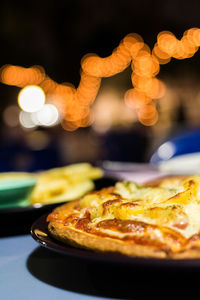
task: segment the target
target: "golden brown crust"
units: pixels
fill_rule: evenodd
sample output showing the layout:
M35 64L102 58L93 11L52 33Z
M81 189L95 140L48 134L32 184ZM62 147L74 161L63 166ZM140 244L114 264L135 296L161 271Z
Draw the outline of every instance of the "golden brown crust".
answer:
M76 247L91 249L95 251L108 252L115 252L123 254L132 257L146 257L159 258L166 259L164 258L177 259L191 259L200 258L200 248L190 248L190 245L183 250L176 252L155 245L146 243L142 244L135 243L134 240L115 238L109 236L99 235L93 232L87 231L87 228L83 226L84 227L73 226L73 222L66 222L67 218L73 215L76 220L76 210L79 206L80 200L68 203L56 208L48 217L47 220L49 222L48 229L51 235L56 239L63 242L63 243L70 244ZM159 178L159 179L148 184L148 185L155 186L162 182L163 178ZM169 178L172 180L176 180L178 177L174 176ZM186 177L180 176L184 179Z
M92 249L96 251L109 252L116 252L124 254L130 256L150 257L165 258L167 254L163 251L153 248L153 247L129 244L117 239L116 240L111 238L107 237L96 236L83 231L81 231L75 228L68 227L64 227L60 224L50 223L48 227L50 232L56 239L68 244L78 247Z

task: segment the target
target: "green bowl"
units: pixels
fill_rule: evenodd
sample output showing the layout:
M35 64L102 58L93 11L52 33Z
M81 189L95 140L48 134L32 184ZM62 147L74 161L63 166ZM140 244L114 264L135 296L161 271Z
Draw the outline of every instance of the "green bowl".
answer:
M34 177L22 177L16 178L12 177L14 178L5 178L0 179L0 208L7 207L18 205L25 205L29 199L28 198L37 181L38 180Z

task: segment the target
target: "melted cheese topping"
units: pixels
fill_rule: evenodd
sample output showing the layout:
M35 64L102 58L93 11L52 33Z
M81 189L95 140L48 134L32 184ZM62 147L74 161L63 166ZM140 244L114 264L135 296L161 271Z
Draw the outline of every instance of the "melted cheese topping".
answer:
M89 208L91 221L91 225L95 226L103 220L117 219L122 220L133 220L150 224L168 227L182 234L186 239L200 232L200 174L183 179L177 179L163 180L159 186L153 187L142 186L132 182L118 182L112 190L107 189L89 194L82 198L80 202L81 209Z

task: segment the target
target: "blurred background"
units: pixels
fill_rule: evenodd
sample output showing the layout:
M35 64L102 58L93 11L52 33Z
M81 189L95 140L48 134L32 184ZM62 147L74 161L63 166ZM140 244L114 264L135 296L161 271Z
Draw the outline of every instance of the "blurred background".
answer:
M0 75L0 171L30 171L41 170L77 162L87 161L94 164L104 160L138 162L147 163L159 145L172 136L187 130L199 129L200 123L200 53L197 49L200 45L199 30L190 28L200 28L200 4L199 0L183 1L108 0L62 1L58 0L28 1L8 1L2 0L0 4L0 38L1 42ZM159 93L153 94L140 82L135 83L136 90L146 94L148 113L146 117L140 115L141 110L123 99L127 90L132 89L136 79L145 77L137 72L137 59L134 66L129 66L121 73L103 78L97 92L89 104L90 112L79 125L65 119L71 108L67 106L64 115L63 111L68 98L62 98L62 87L71 91L72 84L77 89L81 78L81 63L84 56L89 53L95 53L101 57L108 57L126 35L134 32L139 42L146 44L145 53L152 53L157 68L151 79L159 79ZM179 41L187 33L176 50L172 49L172 44L159 44L159 32L170 31ZM79 110L76 106L72 112ZM187 39L188 45L184 44Z

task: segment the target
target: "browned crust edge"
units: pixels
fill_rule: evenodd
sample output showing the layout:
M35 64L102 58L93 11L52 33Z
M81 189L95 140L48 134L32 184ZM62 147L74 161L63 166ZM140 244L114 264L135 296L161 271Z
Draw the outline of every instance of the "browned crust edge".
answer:
M66 244L69 244L76 247L90 249L99 252L112 252L119 253L134 257L138 256L143 257L148 257L165 258L167 254L163 251L158 251L151 247L136 245L138 244L129 244L117 239L116 240L108 237L103 237L94 235L78 230L75 228L67 227L60 224L50 223L48 227L50 234L56 239Z
M200 249L192 249L188 250L178 253L172 253L168 254L160 249L160 251L152 247L141 245L133 244L129 244L124 242L120 240L116 240L108 237L103 237L94 235L78 230L74 228L67 227L60 224L50 223L48 227L50 234L56 239L64 243L80 248L84 248L99 252L113 252L123 254L132 257L160 258L164 259L168 258L173 259L195 259L200 258Z

